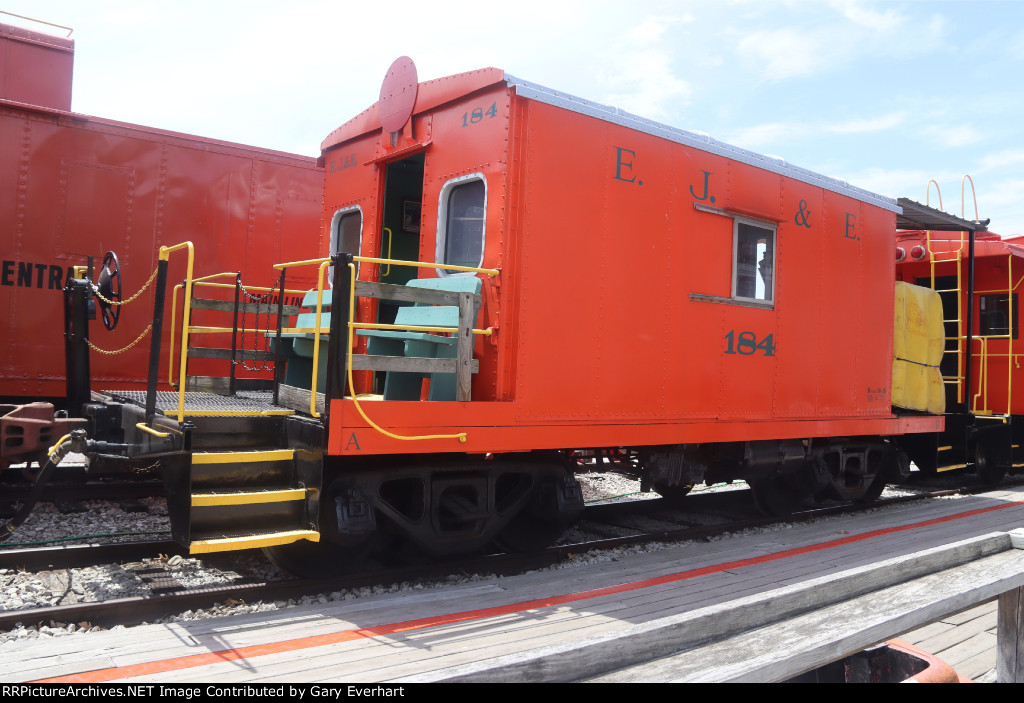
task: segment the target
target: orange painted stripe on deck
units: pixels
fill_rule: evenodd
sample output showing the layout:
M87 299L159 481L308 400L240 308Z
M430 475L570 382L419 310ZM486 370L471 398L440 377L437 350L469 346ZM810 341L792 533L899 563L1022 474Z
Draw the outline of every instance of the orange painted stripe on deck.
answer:
M1024 501L1016 501L905 525L871 531L821 543L689 570L659 577L546 598L476 610L467 611L277 642L92 671L35 681L31 683L97 683L234 661L340 643L359 639L389 635L459 622L482 619L627 592L747 566L776 561L795 556L829 549L886 535L923 528L1000 510L1024 505Z

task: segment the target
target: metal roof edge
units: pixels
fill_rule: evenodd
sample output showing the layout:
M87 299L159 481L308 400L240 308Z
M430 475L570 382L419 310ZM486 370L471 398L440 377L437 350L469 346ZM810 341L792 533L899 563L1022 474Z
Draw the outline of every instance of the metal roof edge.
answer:
M964 231L987 232L989 220L970 221L920 203L906 197L900 197L897 201L903 211L897 222L898 229L916 229L942 231Z
M508 85L515 88L517 95L623 126L701 150L745 163L853 198L898 214L903 212L896 199L853 186L847 182L796 166L782 159L757 153L716 140L704 133L685 130L660 123L622 110L616 107L598 103L544 87L506 74L505 78Z

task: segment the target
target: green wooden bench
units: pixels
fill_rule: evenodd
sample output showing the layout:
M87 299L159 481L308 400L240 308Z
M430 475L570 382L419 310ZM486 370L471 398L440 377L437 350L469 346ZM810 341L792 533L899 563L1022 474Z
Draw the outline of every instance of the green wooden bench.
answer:
M326 386L326 367L331 313L332 291L327 289L323 291L322 309L319 340L314 340L314 332L297 332L281 331L281 353L286 358L285 384L299 388L310 389L312 378L314 344L319 344L317 391L323 393ZM296 317L294 329L316 329L317 290L311 290L304 295L301 305L301 311Z
M367 354L375 356L436 359L456 358L458 337L428 332L395 330L359 330L358 334L368 338ZM456 374L443 372L411 372L387 371L385 377L384 400L419 400L423 378L430 377L429 401L456 400ZM442 327L459 328L459 308L454 305L416 304L399 308L394 324L400 326ZM481 290L481 280L474 276L451 276L442 278L411 279L406 287L479 295ZM474 310L474 326L479 307L478 303Z

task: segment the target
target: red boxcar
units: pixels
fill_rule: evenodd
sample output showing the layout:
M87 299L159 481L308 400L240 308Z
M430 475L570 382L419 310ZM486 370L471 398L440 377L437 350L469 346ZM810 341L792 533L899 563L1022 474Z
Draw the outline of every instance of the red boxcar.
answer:
M273 262L286 258L314 256L327 245L319 241L323 172L311 158L112 121L70 112L74 41L0 24L0 189L5 195L0 201L0 306L5 334L0 374L0 401L19 402L35 398L53 399L65 396L62 289L73 265L84 265L91 255L98 264L108 250L120 258L125 299L141 288L155 269L160 246L191 239L201 248L205 270L241 271L264 285L274 285ZM118 355L92 354L92 373L97 387L144 388L147 371L145 344ZM94 323L90 340L101 349L118 350L133 342L154 316L152 290L125 307L117 329L109 333ZM171 278L183 278L184 267L175 266Z

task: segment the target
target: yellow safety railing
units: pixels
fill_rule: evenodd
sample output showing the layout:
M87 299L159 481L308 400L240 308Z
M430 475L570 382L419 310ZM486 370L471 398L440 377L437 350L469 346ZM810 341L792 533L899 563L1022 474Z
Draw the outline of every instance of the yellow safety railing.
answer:
M188 346L187 342L191 308L190 304L193 282L194 248L192 242L189 241L170 247L161 246L159 253L159 260L168 261L170 254L187 248L187 257L185 285L185 303L183 307L182 335L182 341L180 357L180 368L185 369L187 361L187 354ZM179 386L179 395L177 413L177 422L183 422L184 418L185 394L185 383L181 382ZM173 341L171 347L171 355L173 358ZM172 318L171 330L175 327Z
M1013 298L1015 287L1013 279L1013 255L1009 253L1007 265L1008 288L1004 290L984 291L977 291L977 293L1005 293L1007 297L1007 329L1006 334L978 336L980 351L974 355L978 360L980 369L978 380L978 390L972 398L971 412L977 415L999 418L1006 422L1012 413L1012 394L1013 368L1019 366L1019 355L1012 352L1012 345L1014 326L1014 303ZM1006 383L1006 413L998 414L991 409L989 403L989 359L1005 357L1007 366ZM989 348L989 340L1007 340L1007 350L1005 354L991 352Z
M172 351L169 356L168 383L172 386L176 384L175 371L175 356L173 352L175 337L178 293L187 285L187 280L185 284L178 284L173 288L172 297L171 319L169 335L169 347ZM225 272L192 279L192 287L203 287L227 289L236 289L236 284L216 283L211 279L228 277L235 278L238 273L230 272ZM190 333L224 333L238 330L227 327L202 327L192 326L185 323L183 327L183 348L187 349L187 338ZM265 293L275 291L276 287L247 287L246 290ZM192 297L190 293L183 301L183 310L188 309L190 314ZM303 295L306 291L295 289L285 289L284 294ZM257 333L262 330L245 328L241 331Z
M441 264L413 261L377 258L354 256L352 261L364 263L374 263L379 264L411 266L419 268L428 268L439 269L447 271L468 272L485 274L492 278L500 274L500 270L494 269L480 268L446 264Z
M297 267L314 265L318 265L317 280L317 299L314 328L284 328L281 332L311 333L314 335L312 368L310 394L310 414L313 418L322 416L316 410L316 391L318 384L319 361L322 308L323 310L324 273L331 264L331 258L315 259L273 265L275 269L280 270Z
M324 272L331 263L331 258L320 258L275 264L274 268L278 270L303 266L317 265L319 267L317 277L317 294L316 323L314 328L287 328L283 332L312 333L316 341L323 330L320 324L322 308ZM499 270L401 260L354 256L353 261L357 262L450 270L464 272L482 273L492 277L499 274ZM353 266L352 281L353 310L349 317L349 350L353 344L351 329L372 329L433 332L442 333L457 333L459 328L390 325L386 324L351 322L354 318L354 287L356 275ZM310 409L311 417L321 417L316 410L316 390L318 383L319 343L313 345ZM474 335L492 335L492 329L472 329ZM347 358L351 367L351 352ZM367 417L368 423L376 427Z
M467 433L408 436L396 434L382 428L371 420L362 408L354 389L354 384L352 362L352 355L350 352L347 356L347 375L349 386L352 391L351 399L355 408L364 421L377 432L393 439L408 441L439 439L455 439L463 443L467 441ZM354 264L348 264L350 271L350 284L349 309L348 313L350 322L348 326L347 340L350 350L353 344L354 327L351 322L354 318L355 283L356 273Z
M166 261L176 251L187 250L186 276L183 283L176 285L172 294L171 320L169 338L170 353L168 373L168 383L178 386L177 420L182 423L185 413L185 379L190 335L235 332L240 331L257 333L256 329L191 325L193 291L197 287L235 289L237 284L219 283L215 279L238 276L233 272L218 273L197 278L193 277L195 254L192 242L185 242L171 247L160 247L159 259ZM324 330L320 323L323 311L324 273L332 263L330 257L274 264L276 270L305 266L317 266L317 298L315 324L313 328L284 328L282 332L312 333L317 340ZM412 326L354 322L355 283L356 279L355 266L350 264L352 274L348 331L349 350L354 345L353 334L356 329L399 330L457 334L459 329L454 327ZM407 266L483 274L493 278L501 272L497 269L491 269L403 260L366 257L353 257L353 261L364 263ZM402 440L452 438L465 441L466 434L405 437L388 432L371 421L359 405L353 393L353 399L359 413L370 426L388 436ZM316 390L318 382L320 345L314 343L310 398L310 416L321 417L316 410ZM177 300L179 291L183 293L180 352L176 356L174 351L177 316ZM352 379L352 354L348 353L348 377L350 387L354 387ZM246 287L249 291L267 292L276 291L277 287ZM471 329L473 335L492 335L493 329ZM305 294L302 290L283 289L282 294Z

